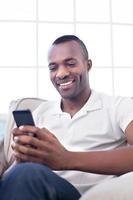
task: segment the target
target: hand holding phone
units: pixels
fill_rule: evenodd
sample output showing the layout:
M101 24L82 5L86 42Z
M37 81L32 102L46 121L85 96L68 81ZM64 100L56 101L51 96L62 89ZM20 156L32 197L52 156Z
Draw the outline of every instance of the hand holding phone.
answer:
M28 125L35 126L35 125L31 111L28 109L24 110L14 110L13 112L13 116L16 123L17 127L24 125ZM28 135L33 136L35 137L36 136L32 133L28 133Z
M13 112L13 116L16 123L17 127L19 127L23 125L28 125L35 126L35 125L31 111L28 109L24 110L14 110ZM29 136L36 137L34 133L28 132L27 135ZM36 148L32 145L26 145L27 147L29 146L33 148Z

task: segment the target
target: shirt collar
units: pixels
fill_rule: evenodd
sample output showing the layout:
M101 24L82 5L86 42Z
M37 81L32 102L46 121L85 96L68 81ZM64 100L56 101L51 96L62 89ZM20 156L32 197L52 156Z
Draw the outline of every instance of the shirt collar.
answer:
M80 110L81 111L83 111L84 112L97 110L102 108L102 103L99 93L98 93L93 90L92 89L91 94L88 100L85 104ZM55 106L53 107L52 112L54 114L64 114L64 113L61 109L61 99L59 99L59 100L55 102Z
M100 96L101 95L93 90L91 90L91 94L88 100L84 106L83 105L82 110L87 111L92 111L97 110L102 108L102 102Z

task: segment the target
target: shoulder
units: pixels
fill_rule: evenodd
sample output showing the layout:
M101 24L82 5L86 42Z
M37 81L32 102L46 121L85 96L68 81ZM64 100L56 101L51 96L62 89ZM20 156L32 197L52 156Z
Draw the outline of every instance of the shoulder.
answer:
M112 120L116 122L123 131L125 131L125 130L128 125L133 119L133 99L130 97L115 96L111 96L101 93L97 93L98 96L101 102L103 111L107 110L106 111L109 115Z
M133 107L133 99L131 97L117 96L111 96L104 93L97 93L98 97L102 103L103 106L111 108L111 107L116 108L124 108Z

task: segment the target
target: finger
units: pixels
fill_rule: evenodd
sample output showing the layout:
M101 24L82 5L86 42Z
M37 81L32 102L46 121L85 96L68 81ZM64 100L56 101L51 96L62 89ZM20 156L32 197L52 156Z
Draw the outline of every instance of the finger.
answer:
M36 142L32 141L33 140L32 136L23 135L21 136L14 136L13 141L15 142L11 144L17 143L15 144L28 145L35 146L32 144Z
M27 155L20 153L16 153L15 156L16 160L19 160L19 162L33 162L38 163L45 164L43 160L39 158L30 156L31 155Z
M13 137L23 135L29 135L33 136L33 133L25 132L18 128L14 128L12 131L12 133Z
M36 137L36 134L39 130L39 128L34 126L24 125L25 126L20 126L19 129L21 131L25 134L26 132L27 135L31 135Z
M11 145L14 151L15 152L19 152L30 156L39 157L37 158L41 157L43 159L47 159L49 157L49 153L51 152L53 148L53 144L48 143L50 142L45 141L41 141L36 138L35 138L28 136L21 136L17 139L16 143L14 140Z
M40 139L45 140L49 140L51 138L57 138L53 135L55 134L52 134L49 130L45 128L41 128L41 129L37 127L33 126L26 126L28 125L19 127L20 130L24 132L25 132L29 133L27 132L32 133L38 137Z
M56 139L57 140L56 136L47 129L43 127L43 128L40 129L36 134L39 139L45 141L53 142L53 138L55 140Z
M27 159L30 157L34 157L40 159L40 160L44 160L47 156L47 152L41 151L33 148L29 146L22 145L14 144L13 148L14 150L15 156L21 154L26 155L24 156L28 158Z
M49 142L39 140L38 138L26 135L22 135L20 136L15 136L13 141L14 141L12 144L12 148L14 148L16 143L16 145L25 145L33 147L37 149L45 149L43 148L47 145L44 144Z
M23 133L19 128L15 128L13 129L12 129L11 133L13 136L13 137L17 135L22 135Z
M56 136L47 129L43 127L41 130L44 132L46 132L44 133L48 136L52 136L50 137L56 138Z

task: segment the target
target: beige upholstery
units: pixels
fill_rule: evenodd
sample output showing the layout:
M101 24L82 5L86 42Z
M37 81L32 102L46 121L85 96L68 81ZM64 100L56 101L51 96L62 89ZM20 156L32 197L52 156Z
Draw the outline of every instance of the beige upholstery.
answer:
M33 112L41 103L47 101L42 99L36 98L22 98L24 99L19 99L11 102L9 106L9 110L7 122L6 132L5 137L4 139L0 141L0 175L10 164L10 160L12 152L11 145L11 140L12 138L11 131L14 126L14 122L15 123L13 118L12 111L17 109L29 109Z
M123 175L110 179L104 181L94 187L93 187L86 192L80 199L81 200L132 200L133 198L133 173L132 171Z

